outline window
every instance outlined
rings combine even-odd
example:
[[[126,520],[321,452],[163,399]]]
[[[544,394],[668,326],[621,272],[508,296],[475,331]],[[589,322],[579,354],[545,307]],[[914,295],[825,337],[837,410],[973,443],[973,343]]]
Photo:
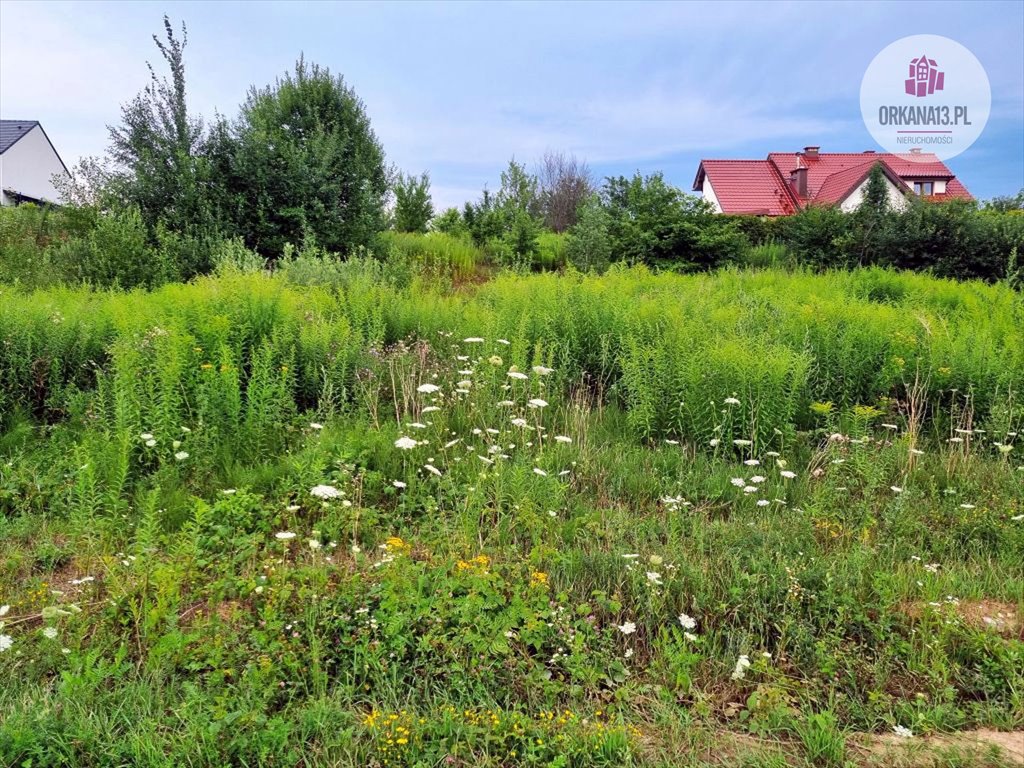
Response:
[[[926,182],[922,181],[915,181],[913,186],[915,194],[920,195],[929,196],[934,194],[934,183],[930,181]]]

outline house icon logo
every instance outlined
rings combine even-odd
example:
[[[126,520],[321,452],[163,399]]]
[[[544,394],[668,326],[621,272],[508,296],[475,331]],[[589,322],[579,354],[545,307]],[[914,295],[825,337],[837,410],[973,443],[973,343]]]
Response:
[[[944,73],[938,70],[936,60],[928,58],[924,55],[911,60],[909,66],[909,77],[905,81],[905,93],[912,96],[923,97],[944,89]]]

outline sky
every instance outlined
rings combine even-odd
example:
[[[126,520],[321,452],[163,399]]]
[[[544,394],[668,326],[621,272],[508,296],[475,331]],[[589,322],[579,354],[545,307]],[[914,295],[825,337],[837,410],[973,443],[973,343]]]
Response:
[[[151,35],[162,31],[162,14],[187,24],[186,73],[190,109],[196,114],[234,116],[250,85],[269,85],[301,55],[342,75],[363,101],[390,163],[404,172],[429,171],[436,209],[477,199],[484,184],[494,189],[510,157],[533,167],[546,150],[561,151],[586,160],[597,177],[662,171],[669,182],[689,190],[701,158],[764,158],[769,151],[794,151],[811,144],[830,152],[877,149],[860,116],[859,88],[867,65],[888,43],[912,34],[944,34],[971,49],[986,69],[992,88],[992,114],[974,146],[946,163],[979,199],[1014,193],[1024,187],[1024,2],[974,2],[536,3],[130,2],[31,2],[0,0],[0,118],[39,120],[68,167],[83,156],[103,154],[121,106],[147,84],[146,61],[160,62]]]

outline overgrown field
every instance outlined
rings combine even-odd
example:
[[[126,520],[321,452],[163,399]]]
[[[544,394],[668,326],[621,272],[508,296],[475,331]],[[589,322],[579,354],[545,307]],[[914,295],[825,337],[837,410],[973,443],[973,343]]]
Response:
[[[478,285],[396,261],[296,259],[272,275],[231,271],[148,292],[0,291],[0,764],[26,766],[528,766],[844,765],[871,761],[850,734],[939,732],[1024,727],[1024,362],[1024,299],[1009,288],[872,269],[814,275],[772,269],[683,276],[616,267],[603,276],[500,274]]]

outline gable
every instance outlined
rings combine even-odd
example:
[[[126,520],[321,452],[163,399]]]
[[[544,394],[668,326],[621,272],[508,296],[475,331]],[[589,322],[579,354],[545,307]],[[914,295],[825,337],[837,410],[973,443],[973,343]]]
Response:
[[[60,193],[53,183],[53,177],[70,175],[39,123],[33,123],[28,129],[19,131],[0,156],[0,192],[3,204],[12,203],[21,197],[52,202],[60,201]]]

